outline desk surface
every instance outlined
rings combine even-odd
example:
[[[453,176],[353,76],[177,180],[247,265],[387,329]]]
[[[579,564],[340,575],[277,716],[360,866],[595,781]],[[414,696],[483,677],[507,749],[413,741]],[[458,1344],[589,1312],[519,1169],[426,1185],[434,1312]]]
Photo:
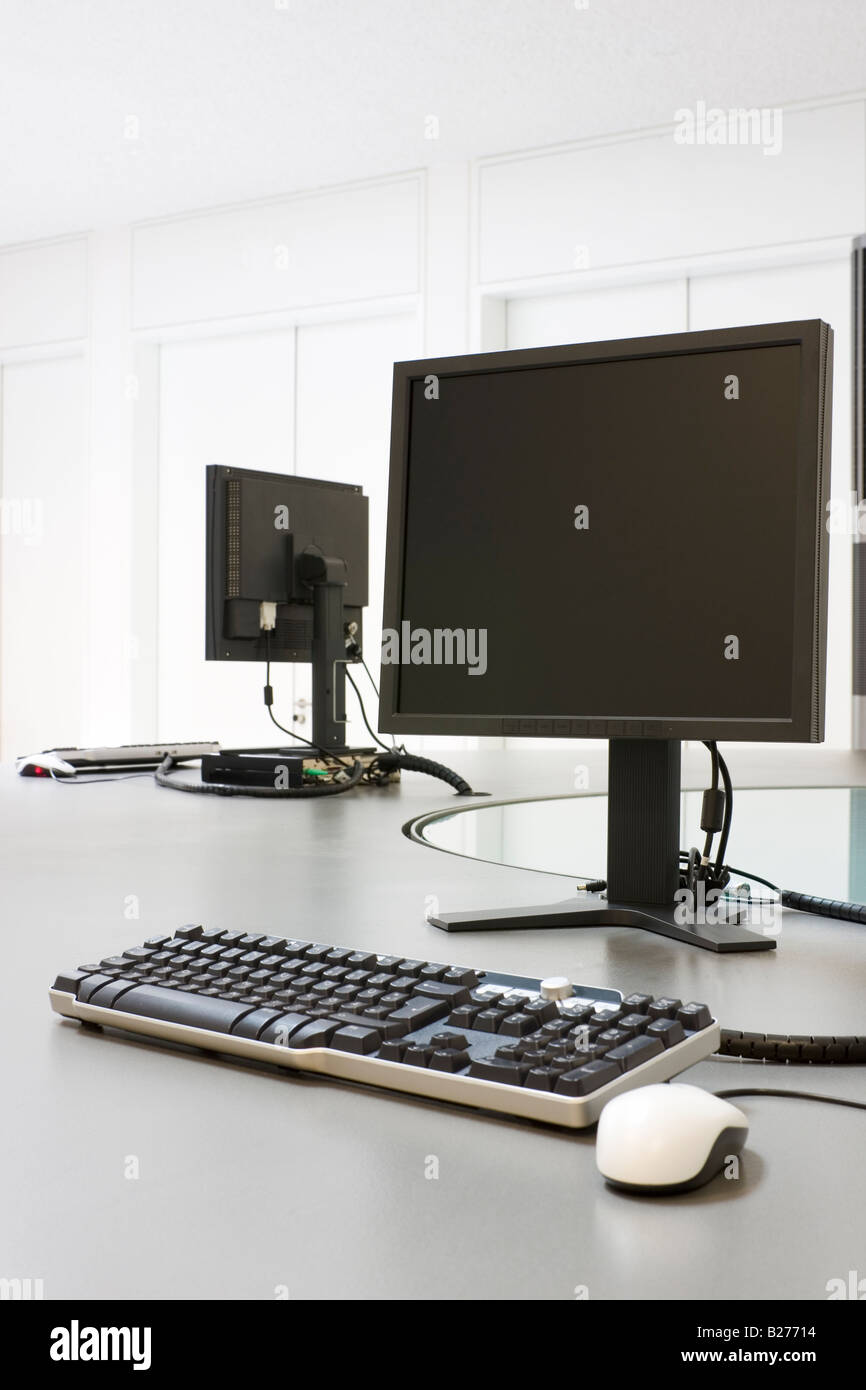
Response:
[[[43,1279],[46,1298],[271,1299],[282,1285],[292,1298],[572,1298],[585,1285],[591,1298],[825,1299],[827,1280],[866,1270],[866,1207],[861,1196],[866,1114],[769,1097],[742,1102],[752,1127],[740,1178],[672,1199],[638,1199],[606,1190],[594,1165],[594,1134],[568,1135],[328,1082],[255,1071],[241,1064],[89,1032],[50,1013],[46,992],[56,973],[189,921],[289,934],[542,976],[561,973],[590,982],[707,1000],[726,1026],[782,1032],[866,1032],[866,928],[785,913],[778,951],[719,957],[623,927],[442,936],[423,920],[429,897],[448,908],[554,901],[572,891],[568,880],[456,858],[410,842],[399,831],[409,817],[454,804],[450,790],[424,777],[319,802],[278,803],[175,794],[145,779],[87,786],[50,785],[0,772],[3,932],[10,963],[2,973],[5,1072],[1,1183],[6,1197],[1,1276]],[[730,755],[736,785],[866,785],[866,758],[826,751],[764,750]],[[502,797],[570,791],[572,750],[447,755],[476,784]],[[681,1078],[709,1088],[756,1084],[866,1098],[864,1068],[800,1068],[720,1060],[700,1064]],[[705,785],[705,758],[685,759],[685,784]],[[125,1177],[131,1155],[138,1160],[139,1178]],[[427,1178],[429,1156],[438,1158],[438,1179]],[[808,865],[809,825],[802,826],[803,858]]]

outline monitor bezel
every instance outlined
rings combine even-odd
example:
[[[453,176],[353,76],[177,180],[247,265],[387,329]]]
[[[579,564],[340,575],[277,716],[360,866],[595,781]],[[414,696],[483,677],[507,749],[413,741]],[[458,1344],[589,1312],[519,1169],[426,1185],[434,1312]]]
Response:
[[[738,719],[681,717],[674,714],[652,720],[575,712],[572,716],[510,713],[499,715],[404,713],[398,708],[399,666],[381,663],[380,727],[383,732],[431,735],[596,738],[630,737],[773,742],[821,742],[824,735],[828,569],[827,503],[829,499],[833,330],[820,319],[549,347],[498,351],[400,362],[394,364],[383,629],[401,630],[409,446],[410,390],[413,380],[490,372],[712,352],[722,353],[754,347],[799,346],[801,354],[801,408],[797,431],[796,485],[797,489],[794,630],[790,719]],[[716,567],[718,582],[724,581],[724,559]]]

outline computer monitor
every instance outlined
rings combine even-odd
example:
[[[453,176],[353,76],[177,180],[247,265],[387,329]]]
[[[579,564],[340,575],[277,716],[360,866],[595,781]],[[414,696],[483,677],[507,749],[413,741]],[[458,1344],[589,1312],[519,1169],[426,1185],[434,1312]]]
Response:
[[[625,921],[637,904],[664,930],[679,883],[679,773],[681,740],[819,741],[823,737],[826,637],[832,329],[818,320],[398,363],[394,375],[380,726],[391,733],[600,738],[609,739],[608,907]],[[718,950],[767,947],[768,939],[726,922],[698,943]],[[489,913],[438,921],[450,929],[497,925],[556,925],[545,918]]]
[[[311,663],[313,668],[312,713],[312,745],[333,752],[346,751],[345,662],[361,659],[363,610],[368,601],[368,501],[360,486],[215,465],[207,467],[207,547],[206,656],[208,660]]]

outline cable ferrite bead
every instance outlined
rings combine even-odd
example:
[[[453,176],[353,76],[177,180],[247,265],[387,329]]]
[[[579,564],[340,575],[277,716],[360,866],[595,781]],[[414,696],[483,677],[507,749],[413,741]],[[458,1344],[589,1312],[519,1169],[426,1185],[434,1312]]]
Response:
[[[716,788],[706,790],[703,795],[701,818],[701,829],[707,832],[718,832],[723,828],[726,798],[724,790]]]

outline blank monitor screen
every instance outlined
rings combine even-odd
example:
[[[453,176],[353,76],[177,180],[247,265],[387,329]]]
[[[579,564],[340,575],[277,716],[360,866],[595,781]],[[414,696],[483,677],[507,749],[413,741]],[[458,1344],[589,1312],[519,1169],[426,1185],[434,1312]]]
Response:
[[[826,567],[824,530],[830,330],[814,322],[396,366],[386,624],[396,638],[383,652],[383,727],[421,731],[568,735],[812,739],[821,735]]]

